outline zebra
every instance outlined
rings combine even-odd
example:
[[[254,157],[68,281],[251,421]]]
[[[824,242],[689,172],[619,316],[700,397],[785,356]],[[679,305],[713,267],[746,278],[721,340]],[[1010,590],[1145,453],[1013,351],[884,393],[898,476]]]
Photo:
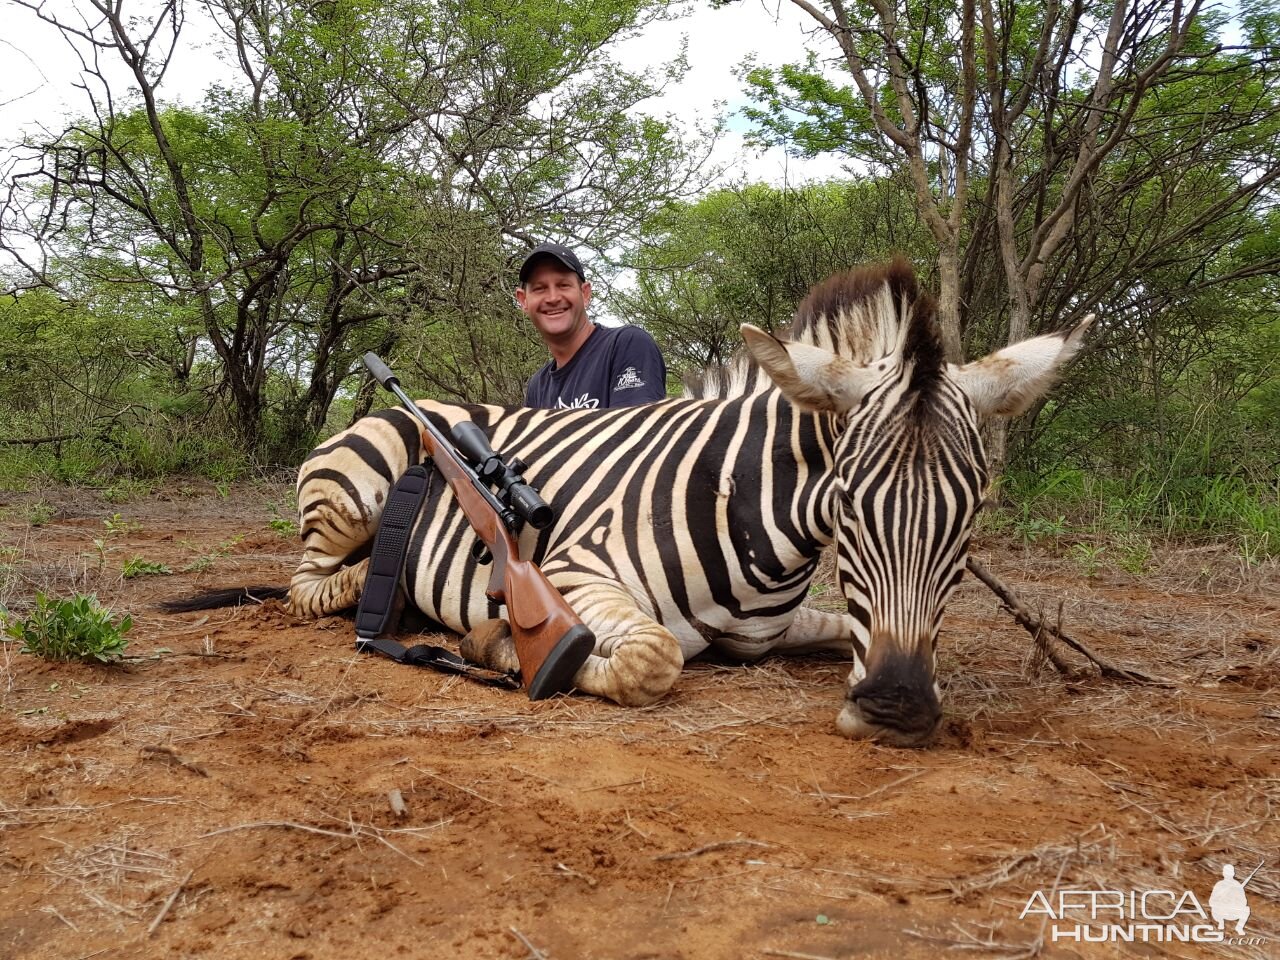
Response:
[[[834,275],[810,291],[783,337],[743,324],[744,348],[728,362],[689,380],[682,398],[623,409],[554,411],[417,401],[442,431],[465,418],[479,424],[497,451],[528,463],[526,475],[556,511],[557,523],[541,531],[525,528],[519,538],[521,556],[532,557],[596,636],[595,650],[573,680],[577,690],[627,705],[653,704],[673,687],[686,661],[710,647],[735,660],[754,661],[769,653],[839,652],[853,657],[835,726],[842,735],[911,747],[928,741],[942,718],[936,643],[947,600],[963,574],[972,523],[988,480],[978,419],[1017,414],[1048,389],[1059,369],[1078,352],[1092,316],[1062,332],[1036,337],[961,366],[945,363],[931,298],[920,290],[911,267],[902,260]],[[304,553],[289,586],[289,608],[301,618],[320,618],[356,605],[366,573],[369,549],[389,487],[423,452],[418,426],[405,410],[389,409],[368,415],[312,452],[300,469],[297,488]],[[462,655],[497,670],[516,671],[514,651],[471,550],[475,538],[442,480],[436,479],[410,538],[403,583],[410,602],[430,618],[464,637]],[[822,612],[803,604],[823,551],[836,543],[836,576],[848,612]]]

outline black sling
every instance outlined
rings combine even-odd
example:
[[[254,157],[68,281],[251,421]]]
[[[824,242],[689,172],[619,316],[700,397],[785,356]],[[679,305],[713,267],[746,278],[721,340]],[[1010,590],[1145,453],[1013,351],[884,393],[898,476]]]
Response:
[[[519,683],[515,677],[482,668],[469,663],[443,647],[421,644],[407,647],[392,639],[382,636],[395,616],[396,591],[402,575],[409,536],[433,481],[433,461],[428,457],[423,464],[411,466],[392,488],[375,536],[366,579],[356,613],[356,650],[363,652],[377,652],[400,663],[430,667],[445,672],[461,675],[490,685],[519,689]]]

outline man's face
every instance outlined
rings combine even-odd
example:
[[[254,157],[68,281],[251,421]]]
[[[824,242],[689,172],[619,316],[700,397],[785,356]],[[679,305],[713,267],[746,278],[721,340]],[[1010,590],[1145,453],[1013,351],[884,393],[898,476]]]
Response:
[[[525,286],[517,288],[515,295],[520,306],[544,338],[549,341],[570,341],[588,325],[586,309],[591,297],[591,283],[581,282],[575,273],[557,262],[549,259],[534,266]]]

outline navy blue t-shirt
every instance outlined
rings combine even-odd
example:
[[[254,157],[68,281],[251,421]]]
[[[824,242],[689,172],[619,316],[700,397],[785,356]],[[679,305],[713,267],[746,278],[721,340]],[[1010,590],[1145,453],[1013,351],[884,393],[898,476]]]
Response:
[[[557,369],[554,358],[532,376],[526,388],[526,406],[547,409],[601,409],[649,403],[665,399],[665,365],[654,339],[638,326],[603,327],[597,324],[593,332],[564,367]]]

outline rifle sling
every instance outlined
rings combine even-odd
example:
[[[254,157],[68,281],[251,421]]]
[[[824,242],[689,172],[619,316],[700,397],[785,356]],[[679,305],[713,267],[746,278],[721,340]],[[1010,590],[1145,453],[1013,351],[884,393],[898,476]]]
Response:
[[[431,482],[429,471],[432,465],[429,458],[423,464],[411,465],[392,488],[375,536],[366,579],[357,609],[356,632],[359,638],[368,640],[376,638],[386,630],[394,612],[396,593],[401,577],[410,533],[415,523]]]
[[[391,489],[374,541],[366,579],[356,613],[357,652],[378,652],[399,663],[429,667],[496,686],[519,689],[517,678],[470,664],[445,648],[423,644],[406,647],[393,639],[382,637],[395,613],[396,591],[400,583],[410,534],[431,486],[433,461],[428,457],[423,464],[412,465]]]
[[[464,676],[481,683],[509,689],[519,689],[520,685],[517,677],[483,668],[469,663],[447,649],[435,645],[419,644],[408,647],[388,638],[361,639],[356,642],[357,651],[379,653],[397,662],[410,665],[430,667],[439,671]]]

